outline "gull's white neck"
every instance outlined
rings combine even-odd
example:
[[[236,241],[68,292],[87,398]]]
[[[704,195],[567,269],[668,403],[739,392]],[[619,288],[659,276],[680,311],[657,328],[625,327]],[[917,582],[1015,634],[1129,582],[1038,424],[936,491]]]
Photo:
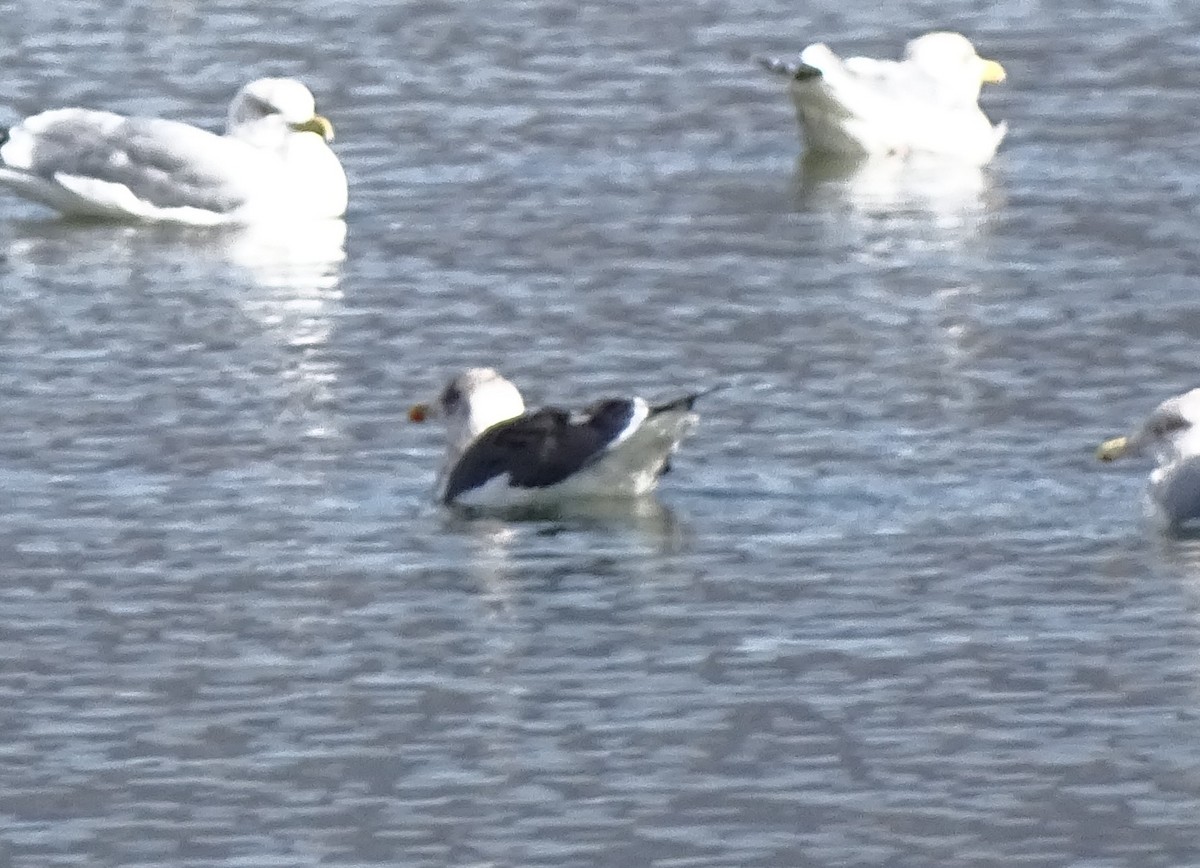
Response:
[[[525,412],[524,403],[516,389],[506,382],[496,387],[489,385],[480,388],[466,398],[466,413],[452,420],[449,433],[448,458],[451,462],[461,455],[478,436],[498,423],[520,416]]]

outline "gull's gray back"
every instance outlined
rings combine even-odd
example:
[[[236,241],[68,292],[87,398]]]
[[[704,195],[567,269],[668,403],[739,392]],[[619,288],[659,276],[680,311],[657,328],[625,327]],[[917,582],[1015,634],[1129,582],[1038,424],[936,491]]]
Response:
[[[0,150],[6,166],[49,179],[73,178],[126,186],[135,197],[161,208],[193,207],[226,214],[244,205],[267,169],[245,144],[181,123],[162,119],[126,118],[107,112],[82,109],[62,109],[35,115],[10,131],[10,139]]]

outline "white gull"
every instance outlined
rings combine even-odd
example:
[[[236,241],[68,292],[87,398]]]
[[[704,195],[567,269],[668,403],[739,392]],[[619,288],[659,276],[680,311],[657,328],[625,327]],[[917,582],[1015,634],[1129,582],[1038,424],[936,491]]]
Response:
[[[345,171],[329,146],[334,131],[329,121],[316,113],[314,98],[306,86],[290,78],[262,78],[245,85],[231,101],[224,134],[218,134],[181,122],[156,118],[128,117],[105,111],[81,108],[52,109],[29,117],[0,134],[0,182],[20,195],[70,216],[207,225],[275,220],[334,218],[344,215],[348,199]]]
[[[1130,434],[1106,440],[1097,448],[1097,457],[1107,463],[1127,455],[1147,455],[1153,458],[1157,465],[1150,475],[1148,493],[1155,512],[1174,528],[1200,517],[1200,424],[1200,387],[1161,402],[1140,426]]]
[[[971,42],[959,33],[932,32],[908,42],[902,61],[857,57],[841,58],[823,43],[812,44],[801,51],[798,64],[765,57],[759,61],[768,70],[785,76],[808,150],[854,157],[924,153],[982,166],[992,158],[1007,129],[1003,123],[993,126],[977,104],[982,84],[1004,81],[1005,71],[997,61],[980,58]]]

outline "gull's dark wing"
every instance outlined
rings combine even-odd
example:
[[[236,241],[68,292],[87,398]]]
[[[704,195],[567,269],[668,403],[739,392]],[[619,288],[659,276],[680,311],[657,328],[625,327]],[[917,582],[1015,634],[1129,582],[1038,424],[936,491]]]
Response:
[[[555,408],[547,408],[499,423],[481,434],[465,451],[449,473],[442,499],[449,503],[499,477],[506,476],[508,486],[526,489],[547,487],[559,483],[596,460],[621,436],[635,419],[636,409],[634,401],[626,399],[607,399],[596,403],[577,416]]]

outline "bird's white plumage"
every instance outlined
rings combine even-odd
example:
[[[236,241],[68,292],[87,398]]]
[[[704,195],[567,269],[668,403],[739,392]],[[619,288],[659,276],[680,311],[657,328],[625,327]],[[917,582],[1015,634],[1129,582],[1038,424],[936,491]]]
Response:
[[[242,88],[230,105],[224,135],[172,120],[121,116],[111,112],[80,108],[54,109],[29,117],[10,129],[0,149],[0,182],[20,195],[72,216],[172,222],[195,225],[341,217],[347,205],[347,176],[326,140],[333,128],[316,113],[312,92],[293,79],[257,79]]]
[[[1150,474],[1148,492],[1154,512],[1168,524],[1176,526],[1200,519],[1200,388],[1186,392],[1161,402],[1132,434],[1107,440],[1098,448],[1098,457],[1107,462],[1126,455],[1148,455],[1156,461],[1156,467]]]
[[[479,435],[496,424],[522,415],[525,411],[524,400],[515,385],[491,368],[471,368],[449,382],[433,406],[442,420],[447,434],[446,469],[450,467]]]
[[[859,57],[841,58],[823,43],[811,44],[801,52],[799,66],[769,59],[762,62],[769,70],[790,75],[790,92],[809,150],[855,157],[922,153],[982,166],[992,158],[1006,130],[1004,123],[993,126],[977,104],[982,83],[1003,80],[1004,71],[998,63],[979,57],[969,40],[957,33],[934,32],[908,42],[903,59],[898,61]]]

